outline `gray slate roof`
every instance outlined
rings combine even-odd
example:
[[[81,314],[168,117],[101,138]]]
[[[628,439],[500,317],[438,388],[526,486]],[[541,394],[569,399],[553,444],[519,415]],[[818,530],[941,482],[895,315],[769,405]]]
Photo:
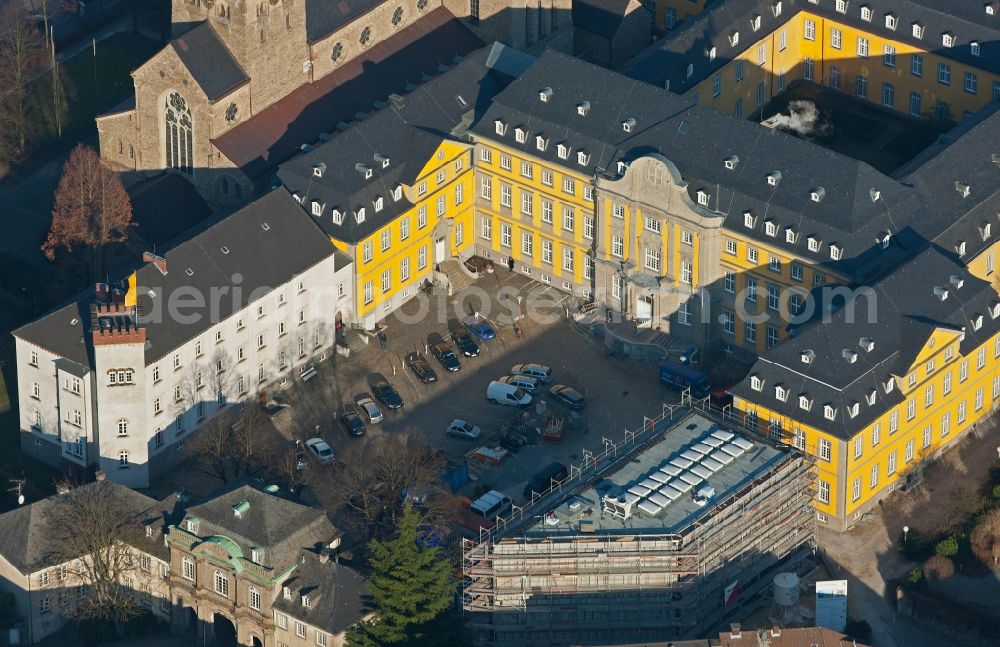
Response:
[[[486,110],[492,97],[510,82],[514,71],[520,71],[528,61],[501,44],[476,51],[444,73],[416,87],[398,103],[392,103],[363,121],[357,122],[310,152],[298,156],[281,165],[277,175],[282,184],[300,197],[307,213],[314,199],[324,205],[323,215],[315,219],[325,233],[340,240],[355,243],[370,235],[413,206],[405,195],[397,202],[392,192],[399,184],[414,185],[419,172],[445,138],[455,139],[473,118]],[[360,163],[372,169],[372,178],[367,180],[357,168]],[[335,224],[332,209],[337,209],[345,215],[342,224]],[[374,202],[380,196],[384,201],[384,209],[375,214]],[[322,162],[326,169],[322,177],[315,176],[313,169]],[[365,207],[365,219],[359,223],[355,215],[361,207]],[[389,157],[389,164],[385,169],[375,155]]]
[[[834,0],[783,0],[781,14],[774,16],[774,0],[722,0],[711,4],[705,12],[680,24],[677,29],[639,54],[625,66],[624,73],[662,88],[669,79],[671,91],[682,93],[709,77],[761,38],[794,18],[799,11],[805,10],[882,36],[910,44],[971,66],[1000,73],[1000,15],[986,15],[985,0],[893,0],[850,1],[846,15],[836,12]],[[861,20],[861,6],[869,6],[873,11],[872,23]],[[942,33],[950,33],[957,39],[952,47],[942,47]],[[897,28],[891,31],[885,25],[886,13],[898,17]],[[913,38],[912,23],[920,23],[925,29],[922,39]],[[972,56],[970,45],[973,41],[981,45],[981,56]],[[757,32],[752,29],[751,20],[760,15],[761,23]],[[731,45],[730,36],[736,30],[740,34],[737,45]],[[852,52],[855,44],[844,42],[844,52]],[[689,78],[686,74],[688,65],[694,65],[694,74]],[[716,47],[716,58],[710,61],[709,50]]]
[[[170,44],[210,101],[215,101],[250,79],[207,20],[184,34],[172,40]]]
[[[630,0],[620,0],[618,11],[611,11],[604,6],[600,6],[584,1],[577,0],[572,4],[572,19],[574,28],[590,32],[608,39],[614,38],[624,18],[624,13],[628,8]]]
[[[57,535],[50,530],[52,516],[60,494],[15,509],[0,515],[0,554],[20,572],[26,575],[63,563],[63,552],[53,544]],[[136,547],[148,553],[162,557],[167,557],[162,537],[163,529],[161,503],[127,487],[103,479],[79,486],[79,490],[93,490],[104,496],[115,499],[123,516],[132,515],[137,523],[154,526],[154,535]]]
[[[239,544],[246,557],[253,548],[264,548],[264,565],[283,571],[293,565],[300,557],[301,551],[318,551],[340,535],[333,526],[322,509],[311,507],[284,497],[278,493],[270,493],[248,483],[235,483],[211,495],[202,502],[187,507],[184,518],[196,517],[199,521],[198,537],[217,535],[225,536]],[[249,509],[237,517],[233,506],[244,502],[249,503]]]
[[[922,247],[952,220],[941,213],[924,213],[917,191],[884,175],[868,165],[793,136],[686,101],[670,92],[558,53],[548,52],[496,97],[490,109],[472,128],[473,134],[484,139],[497,140],[528,155],[571,168],[588,177],[596,172],[617,175],[617,163],[658,152],[675,164],[686,182],[692,202],[700,189],[710,194],[706,214],[725,218],[725,227],[810,259],[815,264],[861,278],[896,264]],[[883,229],[891,231],[894,244],[884,251],[876,241]],[[563,142],[572,149],[569,159],[559,159],[556,146]],[[527,142],[519,145],[514,136],[516,127],[528,130]],[[535,138],[538,134],[550,139],[545,152],[537,149]],[[505,136],[497,136],[494,121],[501,120],[509,126]],[[777,170],[782,174],[777,187],[768,185],[767,176]],[[538,96],[543,87],[553,88],[553,96],[543,103]],[[830,244],[842,247],[842,260],[831,259]],[[816,237],[821,243],[816,252],[808,250],[808,237]],[[587,116],[579,116],[576,108],[585,101],[591,105]],[[739,159],[735,169],[727,170],[724,161],[733,155]],[[817,203],[810,193],[822,186],[826,195]],[[767,220],[778,225],[776,236],[766,235]],[[743,224],[746,211],[756,216],[751,229]],[[786,242],[788,227],[799,234],[795,242]],[[628,118],[636,121],[629,133],[621,125]],[[585,164],[578,163],[577,152],[589,154]],[[872,201],[872,189],[878,190],[878,201]]]
[[[828,432],[847,440],[904,399],[897,387],[887,393],[884,386],[892,375],[904,377],[931,333],[937,328],[966,331],[959,350],[966,357],[1000,330],[1000,318],[991,316],[1000,299],[990,284],[973,276],[946,250],[930,247],[872,286],[876,314],[869,322],[867,298],[861,296],[855,309],[854,323],[849,320],[847,308],[834,312],[828,322],[811,323],[796,331],[791,338],[762,355],[754,365],[747,378],[729,390],[735,395],[760,404],[800,422]],[[749,384],[753,375],[764,380],[762,392],[754,391]],[[798,405],[799,394],[814,399],[808,412]],[[784,403],[776,397],[775,388],[778,384],[790,390]],[[834,421],[825,418],[823,408],[828,403],[837,410]],[[862,337],[874,341],[874,350],[866,352],[859,344]],[[801,352],[812,350],[816,358],[809,364],[802,362]],[[935,287],[948,288],[948,297],[943,301],[933,293]],[[857,360],[853,363],[844,358],[844,349],[858,352]],[[859,403],[859,415],[851,418],[847,409],[854,403]],[[959,276],[965,283],[959,288],[949,283],[952,276]],[[982,315],[982,327],[976,331],[973,320]],[[870,406],[866,399],[874,390],[875,402]]]
[[[306,0],[306,23],[307,37],[310,42],[314,42],[322,38],[373,9],[387,0]]]
[[[339,633],[361,620],[370,610],[367,601],[367,586],[363,577],[352,569],[335,561],[322,562],[316,554],[303,553],[302,559],[288,579],[282,584],[292,590],[292,600],[285,599],[282,593],[271,604],[274,608],[306,623],[323,628],[333,633]],[[300,600],[303,593],[309,596],[310,606],[305,608]]]
[[[188,239],[159,254],[166,258],[168,273],[164,275],[150,263],[137,269],[138,303],[142,310],[147,333],[146,362],[152,363],[212,326],[208,307],[186,311],[203,315],[188,323],[166,316],[153,318],[153,313],[167,310],[163,301],[181,290],[194,290],[208,298],[213,290],[236,285],[234,275],[240,275],[241,300],[237,307],[246,307],[254,291],[262,292],[285,283],[329,256],[337,254],[337,267],[349,262],[348,258],[336,252],[329,241],[320,235],[296,202],[283,188],[278,188],[236,211],[214,222]],[[12,332],[15,336],[85,366],[91,366],[89,335],[89,306],[93,293],[88,291],[72,302]],[[233,314],[233,299],[227,297],[219,300],[219,321]]]

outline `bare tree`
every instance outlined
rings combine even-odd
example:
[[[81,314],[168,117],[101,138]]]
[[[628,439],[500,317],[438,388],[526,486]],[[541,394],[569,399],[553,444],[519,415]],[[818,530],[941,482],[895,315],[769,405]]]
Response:
[[[438,525],[449,517],[454,507],[452,497],[437,474],[438,461],[434,448],[422,445],[408,447],[399,437],[391,436],[350,443],[341,451],[335,470],[323,470],[324,487],[333,494],[336,501],[344,505],[358,516],[360,522],[369,527],[393,526],[407,499],[415,500],[423,523]]]
[[[44,62],[44,50],[42,40],[24,5],[19,2],[9,2],[0,11],[0,148],[0,152],[8,163],[20,162],[26,154],[28,130],[30,126],[28,82]]]
[[[224,412],[207,420],[192,436],[185,444],[185,451],[188,457],[193,460],[198,469],[218,478],[224,483],[228,483],[236,477],[235,471],[232,467],[231,455],[232,451],[232,420]]]
[[[188,454],[202,470],[227,483],[243,477],[256,476],[272,468],[279,452],[273,435],[267,432],[268,423],[257,399],[250,399],[218,414],[206,421],[196,433],[187,441],[185,448]]]
[[[68,491],[53,498],[45,514],[46,533],[57,550],[53,560],[67,565],[67,578],[85,587],[85,594],[78,599],[75,615],[80,620],[104,621],[112,624],[119,636],[125,622],[145,612],[135,593],[153,576],[141,568],[138,551],[134,547],[146,542],[144,524],[156,511],[135,509],[121,498],[122,491],[108,481],[99,481],[75,488],[68,483],[61,485]]]
[[[995,568],[1000,562],[1000,509],[996,509],[984,514],[970,535],[970,543],[972,551],[983,564],[990,568]]]
[[[91,251],[91,262],[95,280],[102,275],[103,249],[107,244],[126,240],[132,216],[132,208],[129,196],[117,174],[105,166],[93,148],[80,144],[74,148],[65,164],[55,196],[49,235],[42,249],[48,259],[53,261],[57,248],[63,248],[69,252],[78,246],[84,246]]]

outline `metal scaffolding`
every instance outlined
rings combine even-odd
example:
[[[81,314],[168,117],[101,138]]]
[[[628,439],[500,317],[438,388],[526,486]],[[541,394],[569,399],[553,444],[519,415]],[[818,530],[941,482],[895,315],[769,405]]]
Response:
[[[768,584],[776,571],[794,569],[811,550],[815,519],[811,506],[815,480],[809,456],[785,447],[782,460],[694,522],[676,532],[664,535],[662,528],[615,530],[590,529],[571,532],[523,532],[526,511],[478,539],[463,542],[463,607],[481,645],[548,645],[690,638],[719,623],[741,605],[725,601],[727,588],[737,581],[743,601]],[[585,470],[581,482],[559,493],[563,497],[653,445],[691,410],[686,407],[666,409],[660,419],[650,420],[643,432],[633,433],[626,448],[622,442],[592,462],[606,461],[605,469]],[[741,430],[758,442],[768,442],[764,437]],[[733,429],[732,418],[722,424]]]

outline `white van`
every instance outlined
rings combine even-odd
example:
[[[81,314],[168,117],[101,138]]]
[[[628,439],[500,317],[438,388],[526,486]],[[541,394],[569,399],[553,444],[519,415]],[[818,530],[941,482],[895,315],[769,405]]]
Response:
[[[492,490],[483,495],[470,505],[470,510],[486,519],[490,520],[507,513],[512,509],[512,502],[510,498],[501,492]]]
[[[493,381],[487,386],[486,396],[487,400],[497,404],[502,404],[518,406],[527,406],[533,398],[522,389],[516,386],[497,381]]]

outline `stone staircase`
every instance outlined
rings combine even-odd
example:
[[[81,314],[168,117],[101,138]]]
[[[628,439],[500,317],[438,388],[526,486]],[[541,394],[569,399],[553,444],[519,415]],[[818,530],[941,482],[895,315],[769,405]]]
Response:
[[[475,283],[477,277],[469,270],[465,267],[463,262],[459,259],[448,259],[439,264],[439,271],[446,276],[449,284],[449,294],[454,295]]]

